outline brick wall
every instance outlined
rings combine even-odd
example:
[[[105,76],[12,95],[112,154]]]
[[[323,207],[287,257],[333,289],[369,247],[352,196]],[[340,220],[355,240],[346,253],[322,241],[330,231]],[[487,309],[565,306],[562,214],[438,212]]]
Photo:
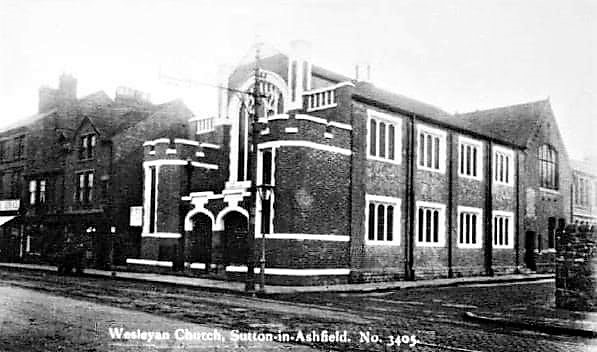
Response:
[[[275,171],[276,191],[275,189],[276,200],[274,204],[274,231],[278,233],[301,233],[343,235],[349,235],[349,191],[350,187],[349,164],[349,156],[331,152],[304,147],[279,147],[276,152]]]
[[[581,311],[597,311],[597,234],[594,227],[591,229],[585,226],[577,227],[571,225],[564,231],[558,234],[557,241],[556,256],[556,306],[559,308]]]

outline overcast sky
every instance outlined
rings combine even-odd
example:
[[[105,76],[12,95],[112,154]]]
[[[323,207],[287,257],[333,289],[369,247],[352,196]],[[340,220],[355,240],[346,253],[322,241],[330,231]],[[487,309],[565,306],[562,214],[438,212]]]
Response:
[[[159,78],[159,73],[187,76],[198,81],[215,83],[218,64],[234,65],[252,55],[249,50],[257,37],[273,48],[285,50],[291,40],[300,39],[311,42],[313,62],[334,71],[353,76],[355,62],[367,61],[372,65],[372,81],[382,87],[438,106],[450,112],[463,112],[544,99],[549,97],[570,155],[576,159],[597,154],[595,139],[597,128],[597,0],[564,1],[484,1],[474,0],[418,1],[201,1],[147,0],[142,1],[0,0],[0,127],[35,113],[37,109],[37,92],[40,85],[56,86],[61,72],[72,73],[78,80],[78,97],[103,89],[112,97],[117,86],[128,86],[150,93],[155,104],[180,96],[197,115],[216,115],[217,94],[214,88],[173,86]]]

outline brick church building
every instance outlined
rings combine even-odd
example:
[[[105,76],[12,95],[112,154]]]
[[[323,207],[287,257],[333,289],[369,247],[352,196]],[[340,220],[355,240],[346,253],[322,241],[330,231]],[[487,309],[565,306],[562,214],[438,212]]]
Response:
[[[431,105],[378,88],[365,77],[350,78],[311,64],[307,54],[296,47],[290,55],[277,54],[260,60],[259,91],[264,96],[258,110],[259,123],[255,133],[250,130],[254,100],[248,92],[253,91],[255,62],[236,67],[224,83],[229,89],[221,92],[218,117],[190,119],[190,133],[172,138],[166,136],[144,142],[143,214],[140,257],[127,259],[128,265],[137,269],[166,271],[183,261],[185,270],[203,272],[239,279],[247,272],[247,260],[261,256],[261,241],[265,240],[266,280],[274,284],[306,284],[354,282],[511,273],[521,269],[542,270],[539,264],[550,259],[555,246],[555,229],[570,220],[570,172],[567,154],[548,100],[462,114],[453,115]],[[250,196],[254,185],[272,184],[274,190],[268,198],[256,197],[254,225],[250,218]],[[256,180],[251,180],[252,138],[257,138]],[[248,256],[249,226],[255,226],[255,254]]]

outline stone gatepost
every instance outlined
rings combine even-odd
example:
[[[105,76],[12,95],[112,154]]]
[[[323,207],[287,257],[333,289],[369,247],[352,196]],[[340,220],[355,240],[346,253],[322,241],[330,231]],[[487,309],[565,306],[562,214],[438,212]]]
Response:
[[[575,225],[570,225],[562,232],[558,233],[556,247],[556,307],[566,309],[578,311],[588,311],[593,312],[597,311],[597,234],[594,227],[581,226],[577,228]]]

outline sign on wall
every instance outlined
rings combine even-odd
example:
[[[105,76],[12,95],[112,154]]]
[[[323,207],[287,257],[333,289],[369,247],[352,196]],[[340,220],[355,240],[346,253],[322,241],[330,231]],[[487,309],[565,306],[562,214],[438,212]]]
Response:
[[[143,207],[141,206],[133,206],[131,207],[130,208],[130,226],[142,226],[143,220]]]
[[[0,211],[15,211],[19,210],[20,204],[20,200],[18,199],[8,199],[4,200],[0,200]]]

